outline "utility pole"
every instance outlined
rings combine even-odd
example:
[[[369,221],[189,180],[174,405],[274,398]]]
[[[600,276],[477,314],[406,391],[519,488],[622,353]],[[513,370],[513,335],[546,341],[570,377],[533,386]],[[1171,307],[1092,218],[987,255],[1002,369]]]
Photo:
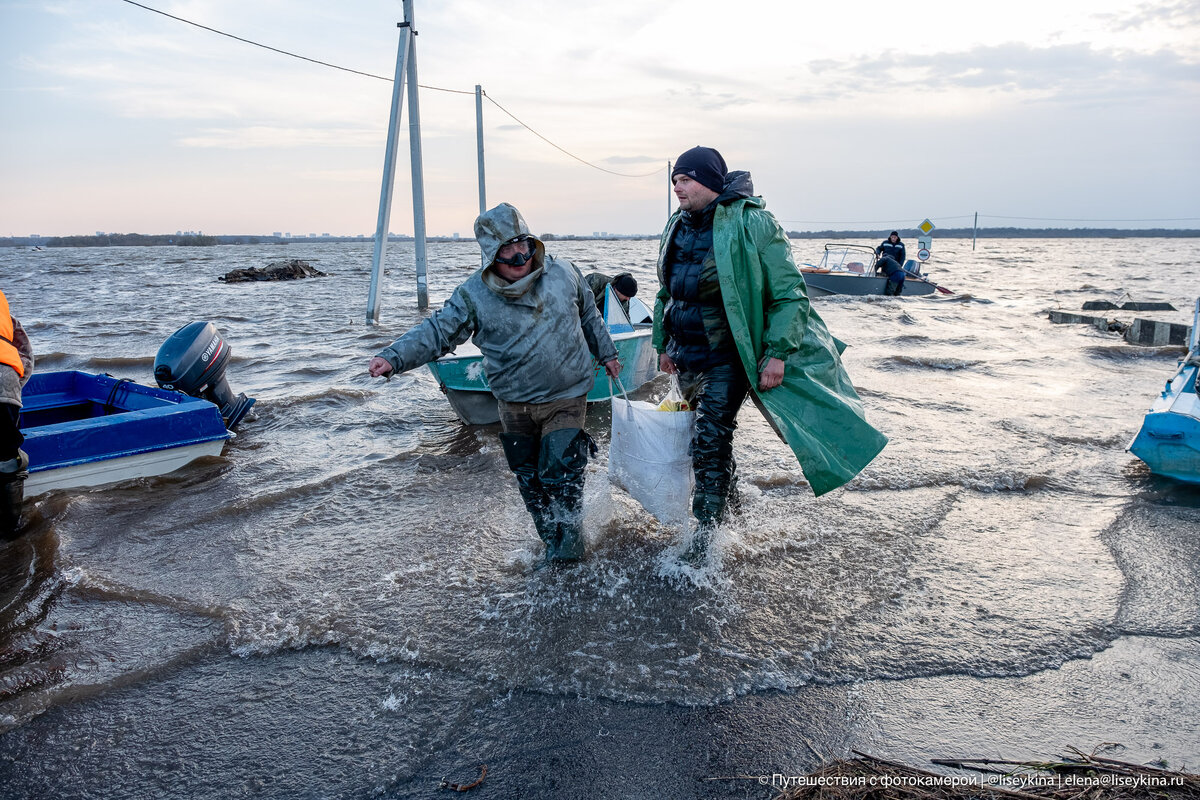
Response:
[[[428,307],[425,203],[424,194],[417,65],[415,43],[416,36],[413,0],[403,0],[405,18],[411,32],[411,41],[408,51],[408,72],[407,81],[409,105],[410,155],[414,219],[414,244],[418,307],[421,311]]]
[[[397,24],[400,33],[383,170],[381,193],[376,227],[366,324],[378,324],[380,313],[382,276],[387,246],[398,146],[399,119],[402,112],[404,87],[407,79],[410,108],[410,143],[414,207],[414,238],[416,262],[418,307],[423,310],[428,306],[426,267],[426,246],[423,185],[415,46],[415,31],[413,27],[413,0],[404,0],[405,22]]]
[[[478,165],[479,214],[481,215],[487,210],[486,203],[484,150],[483,117],[482,92],[481,85],[476,84],[475,88]]]

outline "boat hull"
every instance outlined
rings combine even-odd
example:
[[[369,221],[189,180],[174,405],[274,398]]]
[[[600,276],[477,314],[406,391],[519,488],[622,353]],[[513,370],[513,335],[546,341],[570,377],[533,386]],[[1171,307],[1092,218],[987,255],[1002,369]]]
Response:
[[[1141,428],[1127,449],[1147,464],[1152,472],[1184,482],[1200,484],[1200,396],[1196,394],[1197,366],[1184,366],[1170,382],[1144,418]]]
[[[456,352],[428,364],[428,368],[438,382],[455,414],[466,424],[474,425],[493,424],[499,421],[498,405],[488,383],[481,354],[475,346],[463,346]],[[633,330],[611,335],[622,364],[621,382],[627,392],[632,391],[653,379],[657,372],[657,356],[651,342],[652,329],[640,326]],[[609,381],[602,367],[594,365],[594,383],[587,396],[589,403],[610,400],[613,393],[619,393],[620,389]]]
[[[21,427],[30,464],[24,491],[30,496],[55,489],[88,487],[169,473],[204,455],[218,455],[232,434],[226,429],[217,406],[206,400],[100,375],[71,371],[34,374],[24,388]]]
[[[887,281],[885,277],[846,272],[822,271],[803,269],[802,272],[811,297],[819,297],[840,295],[859,296],[884,295]],[[935,290],[934,286],[917,276],[909,275],[905,279],[902,297],[931,295]]]

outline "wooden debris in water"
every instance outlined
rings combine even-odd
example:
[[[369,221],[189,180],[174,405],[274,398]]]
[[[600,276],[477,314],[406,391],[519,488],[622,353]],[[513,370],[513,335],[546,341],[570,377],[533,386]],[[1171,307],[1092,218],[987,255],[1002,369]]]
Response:
[[[853,751],[858,758],[834,761],[805,776],[771,776],[771,785],[784,791],[774,800],[1015,800],[1200,800],[1200,775],[1168,770],[1164,767],[1135,764],[1073,749],[1056,761],[1043,762],[982,759],[934,759],[931,763],[964,771],[961,775],[940,774]]]
[[[482,785],[487,775],[487,764],[481,764],[479,768],[480,772],[479,776],[474,782],[463,784],[451,782],[446,778],[443,778],[438,788],[458,792],[466,792],[474,789]]]

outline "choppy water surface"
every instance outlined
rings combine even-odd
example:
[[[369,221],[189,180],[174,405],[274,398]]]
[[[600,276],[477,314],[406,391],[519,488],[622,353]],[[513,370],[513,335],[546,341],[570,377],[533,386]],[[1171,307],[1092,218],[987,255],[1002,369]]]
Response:
[[[1113,334],[1047,322],[1047,308],[1075,310],[1087,299],[1169,300],[1181,311],[1153,316],[1183,323],[1200,286],[1195,240],[1011,240],[984,242],[937,240],[932,275],[956,296],[818,300],[831,331],[851,345],[845,360],[874,423],[892,438],[884,453],[847,488],[814,500],[789,452],[748,405],[735,441],[746,507],[721,535],[718,563],[699,574],[676,564],[679,538],[606,483],[607,406],[591,406],[587,425],[603,446],[589,470],[586,504],[590,557],[575,569],[532,571],[541,553],[493,429],[460,426],[425,369],[384,382],[365,375],[367,358],[416,321],[410,249],[393,244],[382,326],[364,325],[371,244],[2,251],[0,283],[38,349],[38,370],[85,369],[149,383],[157,346],[185,322],[213,320],[234,349],[229,382],[259,400],[224,453],[167,476],[98,490],[53,492],[31,502],[32,532],[0,553],[0,796],[428,797],[446,771],[468,781],[481,761],[491,764],[485,796],[765,796],[757,784],[701,780],[750,768],[770,772],[851,741],[919,752],[930,733],[918,714],[897,732],[867,721],[870,702],[948,680],[967,706],[998,687],[1055,674],[1071,680],[1077,665],[1147,647],[1173,666],[1142,690],[1180,700],[1110,733],[1160,745],[1175,759],[1200,761],[1195,697],[1200,687],[1200,492],[1154,477],[1123,449],[1182,350],[1132,347]],[[550,243],[584,270],[629,271],[653,287],[653,242]],[[222,285],[218,274],[284,257],[306,259],[331,276],[293,283]],[[478,249],[466,243],[431,245],[430,294],[435,307],[476,265]],[[1015,704],[1005,719],[1034,740],[1044,703]],[[798,261],[816,258],[821,242],[795,242]],[[1101,707],[1127,689],[1108,685],[1092,701]],[[675,776],[650,765],[665,757]]]

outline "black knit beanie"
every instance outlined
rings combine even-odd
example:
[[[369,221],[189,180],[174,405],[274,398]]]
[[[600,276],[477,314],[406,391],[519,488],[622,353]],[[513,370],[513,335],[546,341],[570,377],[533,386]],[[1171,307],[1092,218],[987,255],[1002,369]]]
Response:
[[[614,290],[626,297],[632,297],[636,295],[638,287],[636,279],[630,273],[621,273],[615,277],[612,283]]]
[[[681,174],[686,175],[718,194],[723,191],[725,178],[727,171],[726,163],[720,153],[713,148],[698,146],[690,149],[679,156],[672,171],[672,178]]]

